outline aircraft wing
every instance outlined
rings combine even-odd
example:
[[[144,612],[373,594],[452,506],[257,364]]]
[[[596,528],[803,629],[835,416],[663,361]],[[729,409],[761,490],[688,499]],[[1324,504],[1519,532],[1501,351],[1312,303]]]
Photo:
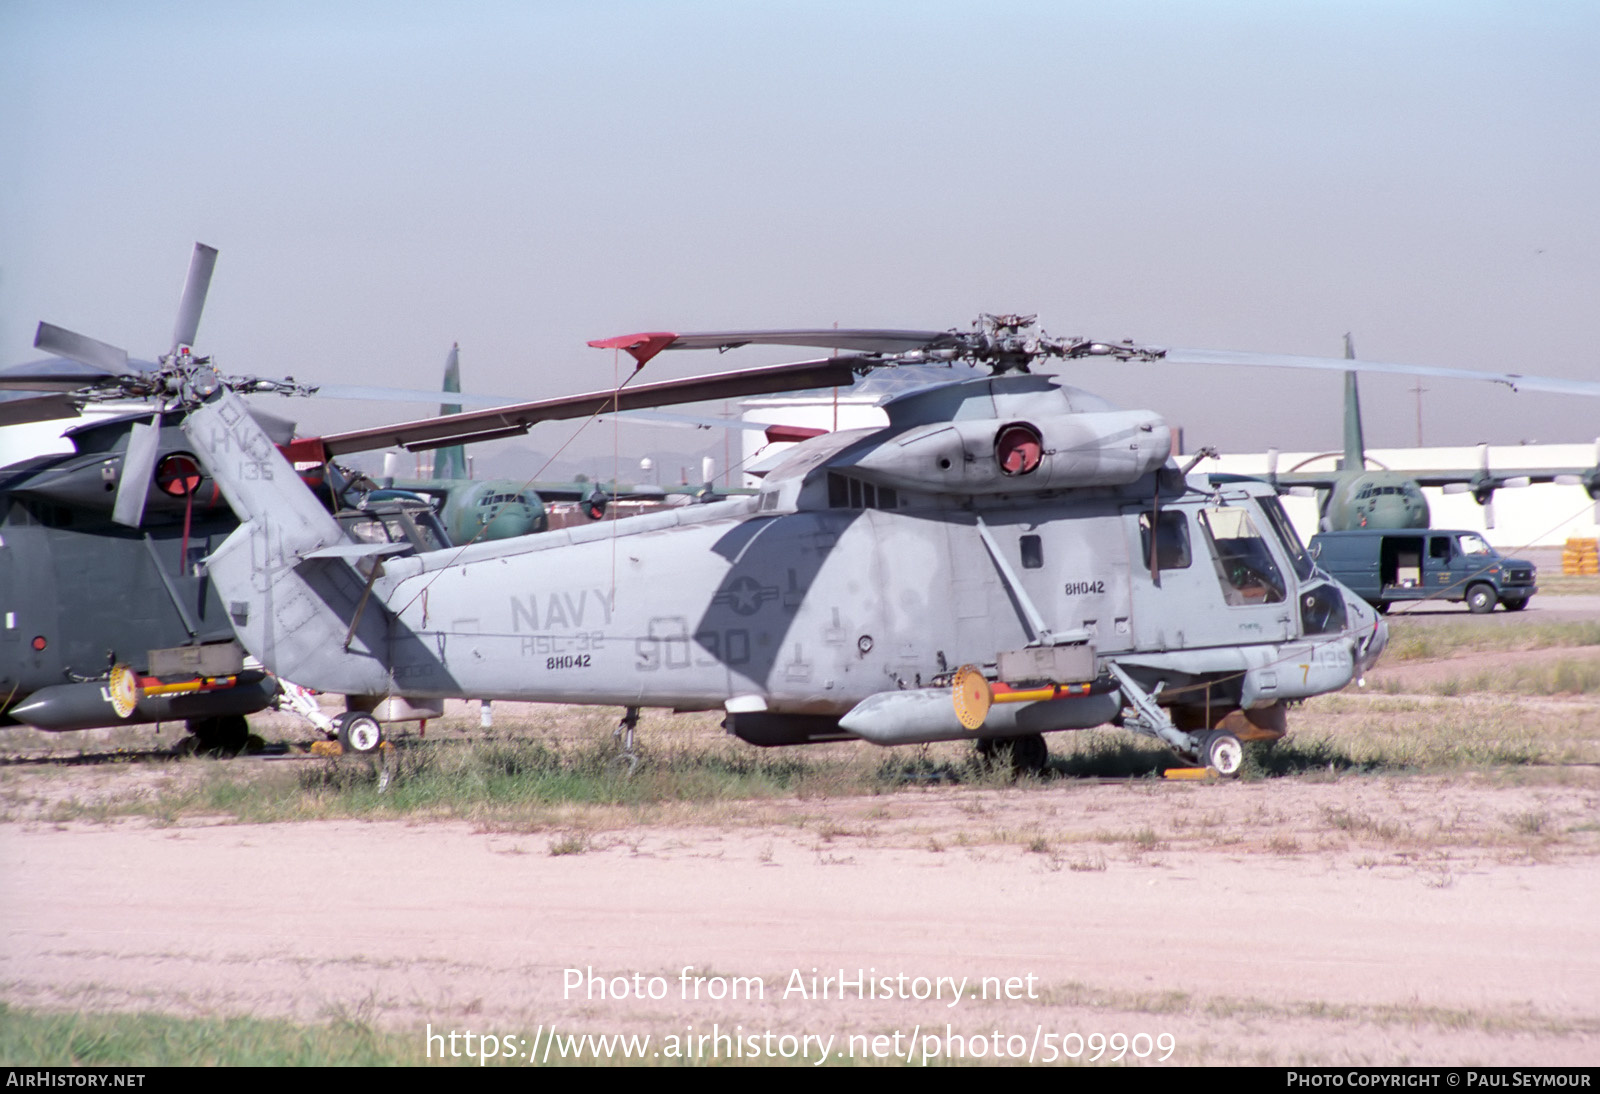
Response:
[[[552,481],[531,480],[520,484],[520,489],[530,490],[545,501],[581,501],[598,492],[609,499],[659,499],[674,491],[668,488],[652,484],[613,483],[605,481]],[[485,482],[505,483],[508,487],[518,485],[515,477],[500,476],[493,479],[395,479],[389,489],[410,492],[447,500],[453,492],[478,486]]]
[[[611,483],[600,481],[544,482],[529,482],[529,487],[545,501],[582,501],[598,492],[609,500],[658,499],[665,497],[668,491],[661,486],[650,484]]]
[[[1273,476],[1264,474],[1252,476],[1271,482],[1281,490],[1286,487],[1302,487],[1320,490],[1331,490],[1337,485],[1340,472],[1286,472]]]
[[[409,492],[446,502],[455,490],[469,488],[476,485],[476,481],[469,479],[409,479],[395,478],[390,481],[385,477],[389,484],[380,489]]]
[[[1508,468],[1486,473],[1481,469],[1460,468],[1424,470],[1392,469],[1389,473],[1409,479],[1424,487],[1442,487],[1455,484],[1486,485],[1497,487],[1518,486],[1533,483],[1555,483],[1581,485],[1596,469],[1587,467],[1533,468]],[[1276,483],[1280,487],[1308,487],[1314,489],[1333,489],[1338,483],[1341,472],[1285,472],[1272,476],[1264,474],[1252,476]]]
[[[1487,481],[1497,487],[1535,483],[1560,483],[1581,485],[1584,477],[1593,473],[1594,468],[1578,467],[1559,468],[1509,468],[1490,472],[1486,475],[1482,470],[1449,469],[1424,471],[1399,471],[1425,487],[1441,487],[1458,483],[1477,484]]]

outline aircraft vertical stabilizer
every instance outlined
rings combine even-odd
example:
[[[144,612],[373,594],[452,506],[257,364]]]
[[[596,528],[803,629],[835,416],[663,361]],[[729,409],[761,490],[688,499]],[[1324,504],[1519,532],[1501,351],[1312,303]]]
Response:
[[[462,480],[469,478],[464,445],[454,445],[437,449],[433,457],[433,477],[439,479]],[[443,391],[447,393],[457,393],[461,392],[459,370],[459,344],[453,344],[446,363],[443,386]],[[462,407],[457,404],[440,404],[440,415],[451,415],[461,413]]]
[[[1364,439],[1360,412],[1357,373],[1349,370],[1345,375],[1344,445],[1344,454],[1338,465],[1340,470],[1360,472],[1365,469]],[[1347,333],[1345,337],[1345,358],[1351,360],[1355,358],[1351,336]]]
[[[367,576],[381,561],[376,557],[355,558],[350,552],[362,553],[306,487],[236,394],[218,385],[183,423],[184,431],[242,523],[207,560],[207,570],[240,641],[271,672],[313,688],[384,695],[388,690],[388,617],[384,609],[362,611]]]

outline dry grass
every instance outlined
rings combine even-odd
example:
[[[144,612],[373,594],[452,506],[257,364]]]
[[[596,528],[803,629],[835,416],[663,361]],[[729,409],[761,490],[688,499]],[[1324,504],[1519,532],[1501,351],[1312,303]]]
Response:
[[[232,761],[173,756],[174,731],[143,728],[51,735],[13,729],[0,737],[0,820],[99,821],[134,815],[162,825],[202,816],[243,822],[399,816],[466,820],[492,830],[553,832],[552,854],[581,853],[561,833],[654,823],[745,823],[806,813],[795,804],[860,799],[873,814],[844,820],[836,805],[800,821],[824,845],[895,826],[890,796],[932,786],[1052,794],[1085,778],[1127,780],[1154,793],[1172,793],[1159,778],[1175,757],[1153,741],[1113,728],[1050,735],[1051,767],[1045,778],[1014,781],[1005,771],[982,768],[964,742],[886,750],[859,743],[762,750],[726,736],[715,714],[672,716],[648,710],[639,730],[641,765],[631,776],[617,758],[616,709],[498,704],[493,731],[479,730],[475,705],[453,704],[454,716],[429,725],[426,738],[400,736],[385,788],[372,761],[244,758]],[[1502,780],[1562,765],[1600,762],[1600,664],[1559,659],[1446,683],[1426,697],[1350,691],[1311,700],[1291,713],[1291,736],[1271,749],[1252,747],[1243,777],[1316,780],[1363,774],[1490,772]],[[1600,623],[1486,626],[1475,616],[1455,622],[1397,628],[1398,644],[1412,652],[1600,643]],[[1118,833],[1109,841],[1146,852],[1171,843],[1238,831],[1214,809],[1177,817],[1172,826]],[[1014,831],[990,817],[962,834],[973,843],[1015,842],[1046,858],[1087,837],[1034,829]],[[977,819],[995,807],[995,798],[970,794],[958,805]],[[1267,850],[1299,854],[1317,843],[1295,834]],[[920,833],[917,844],[950,844],[949,833]]]
[[[1538,576],[1539,596],[1600,595],[1600,576],[1590,575],[1569,575],[1561,573],[1559,567],[1541,566]]]
[[[1526,622],[1491,622],[1478,617],[1466,616],[1446,624],[1435,621],[1406,620],[1402,614],[1389,618],[1390,642],[1383,656],[1385,663],[1434,660],[1471,652],[1511,651],[1600,645],[1600,621]]]
[[[1307,770],[1319,763],[1337,770],[1436,771],[1600,763],[1600,707],[1592,703],[1518,700],[1504,695],[1464,694],[1455,697],[1397,696],[1348,692],[1308,701],[1292,719],[1293,732],[1272,754],[1266,765],[1273,774]]]
[[[379,767],[366,760],[214,760],[156,757],[114,764],[32,763],[0,767],[0,818],[62,822],[138,816],[162,825],[201,815],[242,822],[311,820],[334,817],[410,817],[464,819],[495,830],[566,831],[594,816],[605,826],[649,823],[744,823],[746,818],[794,812],[795,803],[862,800],[863,816],[846,820],[834,807],[804,822],[823,844],[894,826],[885,796],[936,785],[1036,794],[1088,777],[1131,780],[1166,794],[1158,775],[1175,760],[1157,743],[1112,729],[1053,735],[1050,777],[1018,781],[979,766],[962,743],[885,751],[862,743],[763,751],[728,738],[704,717],[650,717],[639,739],[643,762],[632,776],[617,762],[609,712],[536,708],[526,725],[501,724],[492,737],[401,742],[390,761],[388,786],[381,789]],[[1414,698],[1350,694],[1313,699],[1294,714],[1292,736],[1270,750],[1252,751],[1246,778],[1329,778],[1354,773],[1504,772],[1537,766],[1600,762],[1600,706],[1546,701],[1543,706],[1502,697]],[[1053,832],[1013,831],[991,823],[995,841],[1032,845],[1043,855],[1059,843]],[[1229,827],[1219,816],[1203,812],[1180,821],[1195,833]],[[994,807],[993,800],[974,794],[958,805],[977,819]],[[1115,837],[1150,850],[1167,840],[1167,832]]]
[[[1438,695],[1452,696],[1476,693],[1504,693],[1541,696],[1562,695],[1588,695],[1600,693],[1600,662],[1560,658],[1538,664],[1509,666],[1446,678],[1430,685],[1429,690]]]

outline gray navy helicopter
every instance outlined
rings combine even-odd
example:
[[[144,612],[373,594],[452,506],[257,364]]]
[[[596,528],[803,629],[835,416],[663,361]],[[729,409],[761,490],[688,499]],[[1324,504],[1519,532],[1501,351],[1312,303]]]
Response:
[[[831,330],[632,335],[591,344],[629,352],[641,367],[662,349],[727,348],[759,343],[845,348],[828,358],[510,406],[320,438],[321,458],[377,447],[425,448],[527,431],[537,421],[786,390],[849,385],[859,373],[905,363],[969,364],[987,374],[913,391],[886,403],[887,427],[831,433],[797,444],[752,495],[512,539],[434,551],[354,540],[309,490],[239,397],[267,382],[223,377],[184,345],[139,379],[142,392],[184,415],[182,430],[242,524],[206,557],[205,570],[242,645],[272,673],[353,699],[336,727],[346,749],[364,753],[380,746],[382,727],[365,709],[375,699],[469,697],[623,706],[628,753],[640,707],[724,711],[729,732],[764,747],[859,738],[883,746],[963,739],[1008,752],[1021,770],[1045,765],[1044,733],[1112,724],[1161,740],[1185,759],[1234,775],[1245,740],[1281,737],[1289,703],[1346,686],[1375,662],[1388,639],[1384,623],[1361,598],[1315,569],[1267,483],[1176,466],[1169,427],[1153,410],[1124,410],[1030,368],[1042,360],[1099,357],[1269,363],[1305,362],[1047,337],[1025,317],[985,316],[969,331]],[[1549,381],[1586,394],[1600,394],[1600,383]],[[1510,377],[1428,368],[1422,372],[1510,381]]]

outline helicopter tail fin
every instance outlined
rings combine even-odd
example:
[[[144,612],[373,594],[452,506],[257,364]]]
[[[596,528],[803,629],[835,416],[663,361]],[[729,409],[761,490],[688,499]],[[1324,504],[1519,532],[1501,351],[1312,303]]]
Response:
[[[1345,375],[1344,439],[1344,454],[1339,464],[1339,469],[1359,472],[1365,469],[1364,441],[1360,410],[1357,374],[1349,370]],[[1345,358],[1353,360],[1355,356],[1351,336],[1345,333]]]
[[[388,691],[383,655],[387,647],[386,613],[380,609],[362,611],[367,576],[378,559],[347,557],[353,546],[336,520],[325,510],[233,392],[222,387],[184,421],[184,431],[242,523],[207,560],[207,572],[243,646],[272,673],[321,690],[381,694]]]
[[[469,476],[464,445],[457,444],[436,449],[433,455],[432,477],[437,479],[466,480]],[[446,363],[442,390],[446,393],[457,393],[461,391],[459,369],[459,344],[453,344]],[[440,407],[440,415],[460,414],[462,407],[458,404],[443,403]]]

